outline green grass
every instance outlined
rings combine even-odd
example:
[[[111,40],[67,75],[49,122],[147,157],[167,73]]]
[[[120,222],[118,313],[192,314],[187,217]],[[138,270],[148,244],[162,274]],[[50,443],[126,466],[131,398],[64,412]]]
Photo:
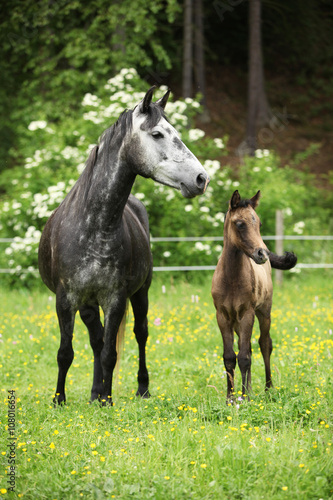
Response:
[[[177,499],[333,499],[333,354],[332,275],[311,271],[286,281],[281,289],[275,287],[271,331],[274,347],[272,358],[274,388],[267,395],[264,391],[264,368],[259,349],[257,323],[253,335],[252,393],[247,403],[231,406],[226,405],[226,383],[222,355],[222,343],[210,294],[211,273],[204,284],[171,283],[160,275],[155,279],[150,296],[148,361],[152,399],[139,401],[135,396],[138,353],[132,329],[133,319],[130,311],[127,321],[127,331],[118,378],[114,385],[112,408],[101,408],[96,404],[88,405],[92,379],[92,353],[84,326],[77,317],[74,342],[75,358],[67,379],[67,406],[54,409],[52,404],[57,374],[56,356],[59,340],[54,298],[50,299],[47,293],[0,290],[1,375],[0,452],[0,497],[32,499]],[[14,390],[16,399],[16,481],[15,494],[8,492],[8,443],[9,431],[7,417],[8,390]],[[236,372],[236,394],[240,388],[240,372]],[[167,293],[161,293],[164,279]]]

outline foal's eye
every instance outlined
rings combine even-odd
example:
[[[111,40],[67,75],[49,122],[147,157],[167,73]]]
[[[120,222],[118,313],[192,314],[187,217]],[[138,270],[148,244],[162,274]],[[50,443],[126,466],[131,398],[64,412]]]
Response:
[[[153,133],[152,131],[152,137],[153,135],[154,139],[160,139],[164,137],[162,133],[158,131],[154,131]]]
[[[243,221],[236,221],[235,226],[236,224],[237,229],[241,230],[242,228],[243,230],[246,225]]]

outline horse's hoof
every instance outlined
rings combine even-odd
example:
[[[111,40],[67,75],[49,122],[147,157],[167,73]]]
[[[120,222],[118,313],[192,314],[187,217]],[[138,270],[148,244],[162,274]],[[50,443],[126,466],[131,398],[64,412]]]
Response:
[[[136,391],[136,396],[141,397],[143,399],[149,399],[151,396],[148,389],[147,390],[143,392],[138,389],[137,393]]]
[[[62,406],[66,404],[66,399],[64,395],[55,395],[55,397],[53,399],[53,404],[55,408]]]

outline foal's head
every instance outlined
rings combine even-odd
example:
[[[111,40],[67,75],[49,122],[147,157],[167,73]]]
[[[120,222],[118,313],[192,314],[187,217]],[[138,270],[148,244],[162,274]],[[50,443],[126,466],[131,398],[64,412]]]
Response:
[[[260,232],[260,220],[255,210],[259,203],[260,191],[258,191],[254,197],[250,199],[241,199],[237,189],[233,194],[229,204],[229,209],[226,218],[224,228],[224,236],[226,241],[245,253],[249,257],[253,259],[258,264],[263,264],[268,260],[269,256],[268,250],[262,239]]]

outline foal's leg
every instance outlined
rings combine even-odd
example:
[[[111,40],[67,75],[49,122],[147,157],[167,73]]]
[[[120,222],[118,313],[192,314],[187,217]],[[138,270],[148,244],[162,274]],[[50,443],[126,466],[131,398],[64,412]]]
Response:
[[[234,341],[234,335],[233,326],[230,320],[226,319],[226,318],[221,311],[217,310],[216,314],[218,325],[222,334],[223,344],[224,349],[223,354],[224,363],[227,375],[227,399],[230,399],[234,391],[234,378],[236,362],[236,355],[234,351],[233,345]]]
[[[271,378],[270,358],[273,348],[272,344],[272,340],[270,336],[270,325],[271,323],[270,314],[267,316],[257,310],[257,317],[259,322],[260,330],[260,334],[259,343],[265,366],[265,370],[266,382],[265,386],[266,390],[267,390],[273,386]]]
[[[149,379],[148,371],[146,365],[146,344],[148,336],[148,322],[147,318],[148,308],[148,286],[144,286],[130,298],[135,320],[134,331],[139,349],[139,359],[138,382],[138,389],[136,395],[145,398],[149,398],[150,394],[148,389]]]
[[[99,306],[86,306],[81,307],[79,311],[82,320],[88,329],[90,341],[94,356],[94,373],[91,394],[91,402],[98,399],[103,390],[103,373],[101,363],[100,356],[104,343],[103,339],[104,331],[100,318]]]
[[[252,352],[251,343],[251,339],[255,315],[253,311],[247,311],[243,316],[240,321],[237,330],[239,337],[239,341],[238,364],[241,372],[242,380],[242,391],[243,395],[247,394],[251,389],[251,356]]]
[[[126,296],[121,297],[117,297],[114,301],[103,306],[105,320],[104,323],[104,345],[100,357],[103,374],[103,387],[100,396],[101,401],[104,406],[108,404],[112,405],[112,378],[117,359],[117,353],[116,346],[118,330],[126,310]]]
[[[72,345],[73,332],[74,328],[75,311],[71,306],[64,292],[59,290],[56,297],[56,309],[59,323],[61,338],[57,357],[58,367],[58,378],[56,392],[55,396],[53,400],[54,404],[66,403],[65,390],[65,381],[68,370],[72,363],[74,357],[74,353]]]

